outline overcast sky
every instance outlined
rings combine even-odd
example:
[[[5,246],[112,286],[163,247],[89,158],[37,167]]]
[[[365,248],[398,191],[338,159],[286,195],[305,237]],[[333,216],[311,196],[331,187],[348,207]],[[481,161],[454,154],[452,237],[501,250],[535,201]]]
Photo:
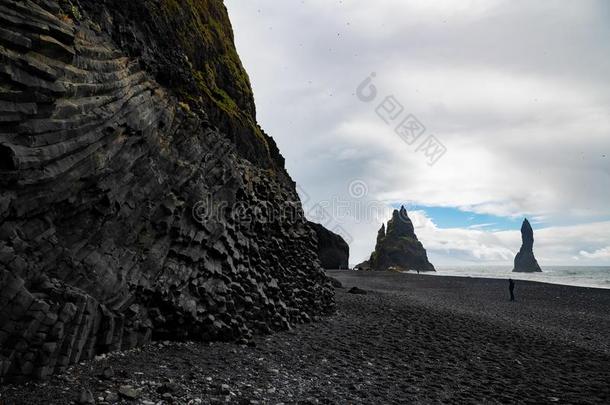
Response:
[[[405,204],[434,265],[510,264],[520,245],[519,229],[524,215],[531,219],[535,234],[535,252],[541,265],[610,265],[610,1],[420,0],[341,0],[225,0],[234,27],[237,48],[253,84],[260,125],[277,141],[290,174],[299,186],[308,216],[345,235],[350,244],[352,265],[370,256],[380,223],[388,219],[392,208]]]

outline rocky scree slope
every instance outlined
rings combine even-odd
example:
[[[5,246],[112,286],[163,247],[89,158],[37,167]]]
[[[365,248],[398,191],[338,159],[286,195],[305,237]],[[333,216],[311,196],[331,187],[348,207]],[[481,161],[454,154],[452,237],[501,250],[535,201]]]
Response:
[[[100,353],[134,347],[155,338],[246,340],[253,334],[285,329],[333,310],[333,291],[317,260],[315,234],[306,223],[297,194],[274,142],[256,125],[254,103],[249,82],[236,53],[227,12],[220,0],[156,1],[81,0],[63,1],[0,1],[0,382],[41,378]]]

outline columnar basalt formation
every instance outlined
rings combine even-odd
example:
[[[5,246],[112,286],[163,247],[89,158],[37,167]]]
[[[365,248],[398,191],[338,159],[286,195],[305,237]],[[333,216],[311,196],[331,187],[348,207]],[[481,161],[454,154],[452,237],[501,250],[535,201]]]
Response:
[[[421,243],[416,236],[412,222],[408,216],[406,209],[402,206],[399,210],[394,210],[392,217],[388,222],[387,227],[383,224],[378,233],[375,249],[368,262],[359,265],[364,268],[366,263],[371,270],[402,270],[435,271],[434,266],[429,262],[426,251]]]
[[[522,241],[522,245],[514,260],[514,267],[513,272],[540,272],[542,271],[534,255],[533,250],[534,239],[533,230],[528,220],[524,219],[521,229]]]
[[[333,310],[333,291],[317,260],[315,236],[307,224],[295,189],[273,140],[257,126],[250,84],[234,49],[230,24],[222,0],[202,0],[191,2],[131,0],[29,1],[0,1],[0,382],[43,377],[100,353],[139,346],[152,338],[245,340],[254,333],[285,329]]]
[[[317,251],[321,264],[324,269],[347,269],[349,266],[349,246],[345,240],[339,235],[329,230],[320,224],[309,222],[310,225],[316,233],[318,245]]]

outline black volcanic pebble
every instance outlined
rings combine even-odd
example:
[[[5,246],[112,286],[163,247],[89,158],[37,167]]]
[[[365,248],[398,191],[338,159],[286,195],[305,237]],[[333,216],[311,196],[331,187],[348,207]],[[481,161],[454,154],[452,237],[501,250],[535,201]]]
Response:
[[[113,377],[114,379],[114,370],[110,367],[105,367],[100,376],[101,378],[107,380],[111,380]]]

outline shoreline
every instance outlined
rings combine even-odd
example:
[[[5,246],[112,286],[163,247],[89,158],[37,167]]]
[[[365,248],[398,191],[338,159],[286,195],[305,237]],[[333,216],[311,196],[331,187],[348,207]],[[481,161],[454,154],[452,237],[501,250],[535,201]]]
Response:
[[[505,269],[513,267],[500,265],[494,266],[485,266],[481,265],[476,267],[466,266],[442,267],[436,269],[436,272],[420,272],[420,275],[426,275],[440,277],[459,277],[464,278],[505,279],[512,278],[516,280],[577,287],[610,290],[610,266],[586,266],[578,269],[598,269],[601,271],[608,271],[607,279],[603,285],[595,282],[586,282],[587,278],[574,276],[579,279],[573,281],[562,279],[553,269],[564,269],[571,266],[546,266],[541,273],[526,273],[507,271],[504,273],[491,272],[490,275],[476,274],[476,270],[481,270],[493,268],[497,271],[497,269]],[[475,269],[475,274],[459,274],[460,269]],[[416,270],[407,270],[405,271],[399,271],[399,273],[417,275]],[[331,269],[325,271],[347,271],[343,269]],[[557,280],[548,279],[556,276]],[[545,279],[534,279],[536,278],[547,278]]]
[[[530,274],[528,273],[513,273],[517,276],[510,277],[519,282],[527,282],[571,287],[591,289],[610,290],[610,284],[608,287],[604,287],[597,285],[583,285],[537,280],[518,278],[518,274]],[[484,279],[503,280],[505,281],[509,278],[503,278],[495,276],[489,276],[489,277],[478,275],[468,275],[448,274],[443,272],[443,270],[437,271],[435,272],[420,272],[420,275],[439,277],[450,277],[472,279]],[[397,273],[409,275],[418,275],[415,271],[401,271]],[[326,270],[329,271],[339,271],[337,270]]]

